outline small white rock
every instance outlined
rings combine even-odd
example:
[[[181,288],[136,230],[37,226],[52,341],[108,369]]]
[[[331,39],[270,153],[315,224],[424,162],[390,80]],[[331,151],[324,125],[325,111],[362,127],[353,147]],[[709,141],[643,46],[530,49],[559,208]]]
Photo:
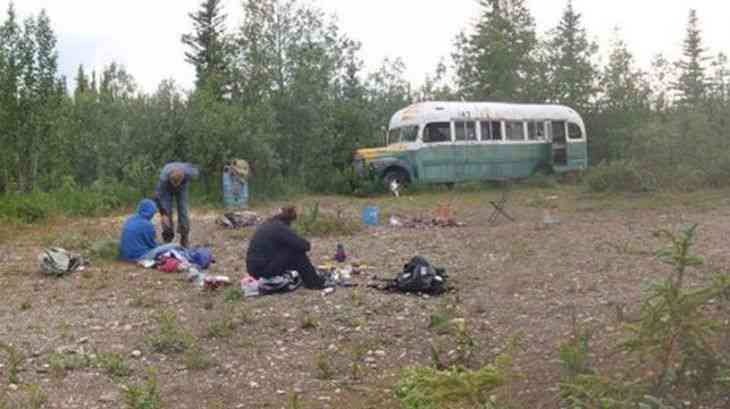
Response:
[[[134,350],[133,352],[132,350],[131,356],[135,358],[138,358],[142,356],[142,352],[138,350]]]

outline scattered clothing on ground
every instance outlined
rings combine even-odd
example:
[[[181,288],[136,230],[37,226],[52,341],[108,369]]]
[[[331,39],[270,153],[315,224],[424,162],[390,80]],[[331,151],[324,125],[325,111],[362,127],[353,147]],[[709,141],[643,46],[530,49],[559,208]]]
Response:
[[[401,217],[393,215],[389,220],[389,225],[393,227],[410,228],[420,228],[443,227],[462,227],[466,225],[464,222],[459,222],[452,218],[426,217],[421,216],[407,217]]]

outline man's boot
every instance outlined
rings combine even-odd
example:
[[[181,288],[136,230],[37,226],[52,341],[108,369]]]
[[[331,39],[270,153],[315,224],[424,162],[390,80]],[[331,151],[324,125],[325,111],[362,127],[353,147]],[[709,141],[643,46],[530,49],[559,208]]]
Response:
[[[189,246],[189,232],[187,231],[180,231],[180,245],[184,248],[188,248]]]

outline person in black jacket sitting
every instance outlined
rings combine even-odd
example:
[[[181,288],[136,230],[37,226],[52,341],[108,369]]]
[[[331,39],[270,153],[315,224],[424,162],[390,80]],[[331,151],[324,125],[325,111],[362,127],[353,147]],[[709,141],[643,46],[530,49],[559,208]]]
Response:
[[[248,273],[255,278],[270,278],[281,275],[286,271],[297,270],[301,276],[305,287],[312,289],[321,289],[325,287],[326,280],[318,274],[307,254],[311,248],[310,242],[299,236],[290,226],[297,217],[296,209],[292,207],[283,207],[280,212],[259,226],[256,230],[251,240],[247,251],[246,262]]]

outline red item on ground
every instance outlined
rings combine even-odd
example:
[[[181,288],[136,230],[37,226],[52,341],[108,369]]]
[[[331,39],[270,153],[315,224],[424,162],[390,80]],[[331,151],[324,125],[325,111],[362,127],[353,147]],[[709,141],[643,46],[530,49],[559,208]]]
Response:
[[[164,257],[160,259],[157,268],[158,270],[163,272],[170,273],[176,272],[181,261],[173,257]]]

